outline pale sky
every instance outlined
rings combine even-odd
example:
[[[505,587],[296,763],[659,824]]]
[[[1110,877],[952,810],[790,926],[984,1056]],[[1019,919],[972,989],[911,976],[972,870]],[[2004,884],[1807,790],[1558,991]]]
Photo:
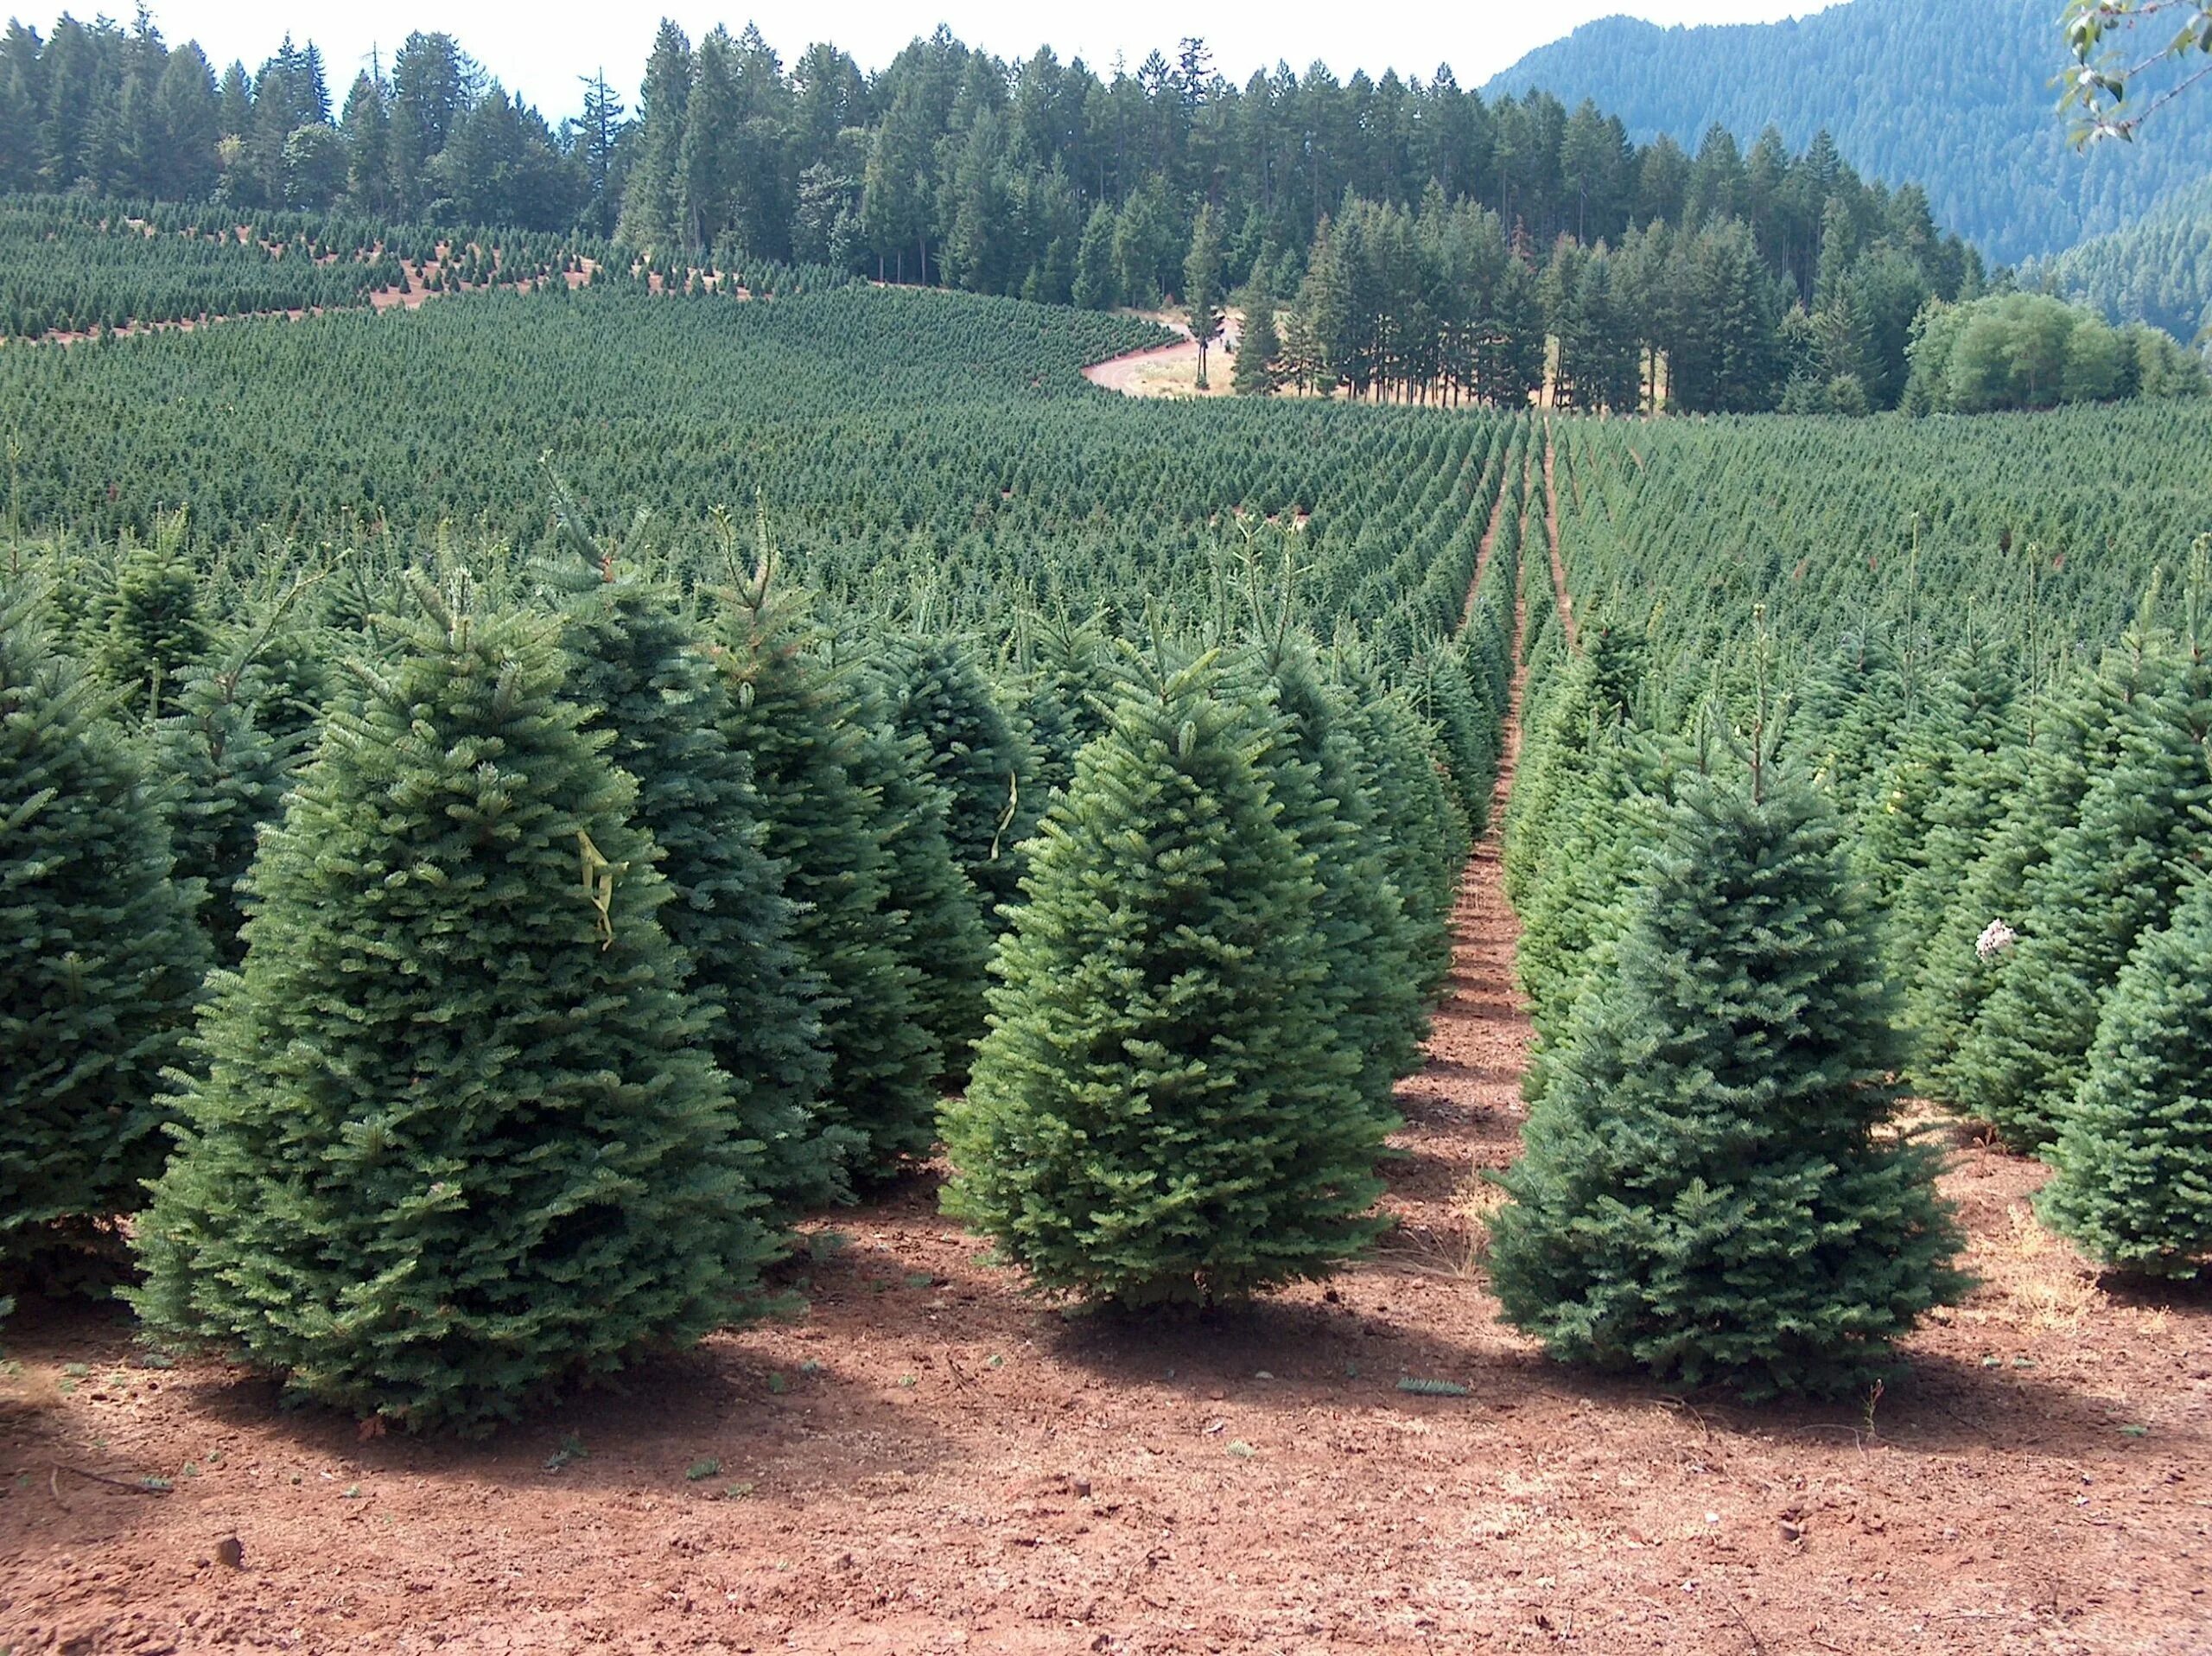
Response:
[[[720,22],[736,30],[751,19],[788,65],[811,41],[826,38],[852,53],[866,70],[880,67],[912,38],[944,22],[961,40],[1004,58],[1022,57],[1047,43],[1065,60],[1081,54],[1103,78],[1119,52],[1133,69],[1154,46],[1171,55],[1178,37],[1196,32],[1207,39],[1217,69],[1238,82],[1282,59],[1300,71],[1318,58],[1343,77],[1359,68],[1428,77],[1440,61],[1449,63],[1462,86],[1476,87],[1532,49],[1595,17],[1626,11],[1662,24],[1768,21],[1822,9],[1821,0],[1556,0],[1541,4],[1476,0],[1446,5],[1283,3],[1281,0],[1223,0],[1164,4],[1154,0],[1079,4],[1071,11],[1010,0],[930,0],[899,7],[836,0],[733,0],[728,4],[645,0],[382,0],[377,4],[318,5],[270,0],[156,0],[154,19],[171,43],[197,38],[218,69],[235,57],[257,68],[288,31],[321,48],[334,102],[376,47],[386,56],[411,29],[448,30],[493,74],[556,121],[578,106],[577,77],[600,66],[631,104],[659,16],[672,16],[694,40]],[[18,11],[43,31],[53,15]],[[112,12],[128,17],[129,0],[116,0]]]

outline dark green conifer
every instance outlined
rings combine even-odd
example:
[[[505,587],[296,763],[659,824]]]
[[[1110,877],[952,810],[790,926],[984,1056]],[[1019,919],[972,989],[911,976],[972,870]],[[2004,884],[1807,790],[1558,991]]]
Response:
[[[941,634],[899,639],[889,644],[880,656],[887,710],[894,729],[925,744],[930,774],[950,798],[946,830],[954,859],[980,895],[986,927],[995,936],[999,930],[998,908],[1016,900],[1022,864],[1016,848],[1032,834],[1042,806],[1030,748],[1003,710],[970,646],[957,636]]]
[[[2082,1088],[2065,1113],[2051,1157],[2055,1172],[2037,1199],[2040,1216],[2101,1264],[2145,1276],[2192,1278],[2212,1259],[2212,880],[2199,877],[2175,910],[2170,926],[2146,934],[2137,946],[2105,1007]]]
[[[2166,922],[2188,867],[2202,864],[2212,838],[2205,816],[2212,799],[2212,664],[2191,638],[2179,653],[2154,661],[2148,685],[2120,710],[2115,761],[2088,785],[2076,819],[2053,841],[2050,857],[2029,885],[2011,957],[1950,1068],[1958,1107],[1995,1125],[2009,1144],[2027,1150],[2047,1145],[2082,1081],[2102,1008],[2137,939]]]
[[[1417,1068],[1429,1022],[1415,971],[1416,934],[1389,867],[1389,850],[1395,828],[1377,811],[1374,773],[1352,737],[1342,693],[1325,680],[1311,642],[1287,628],[1254,653],[1262,695],[1271,698],[1279,729],[1267,755],[1266,770],[1278,808],[1278,823],[1313,863],[1317,890],[1313,917],[1315,942],[1328,966],[1329,1017],[1343,1043],[1360,1058],[1360,1094],[1369,1108],[1397,1125],[1392,1095],[1395,1081]]]
[[[1386,695],[1356,675],[1347,680],[1349,732],[1373,768],[1376,813],[1392,830],[1384,847],[1385,866],[1412,928],[1411,957],[1414,984],[1425,997],[1435,997],[1449,976],[1452,962],[1452,916],[1471,843],[1446,780],[1433,758],[1433,731],[1401,691]]]
[[[198,1041],[205,1067],[181,1102],[186,1130],[135,1239],[148,1277],[133,1303],[156,1332],[232,1347],[306,1397],[418,1429],[485,1430],[556,1384],[612,1373],[646,1349],[692,1341],[740,1313],[770,1247],[747,1176],[760,1147],[735,1137],[726,1082],[706,1054],[701,1017],[678,989],[684,967],[655,917],[666,895],[650,838],[630,825],[635,791],[561,695],[561,659],[547,622],[469,612],[467,593],[423,584],[420,619],[389,624],[397,653],[341,706],[256,865],[244,971],[222,976]]]
[[[1358,1059],[1325,1017],[1328,971],[1311,921],[1318,895],[1313,863],[1280,827],[1263,770],[1268,723],[1231,700],[1211,657],[1132,685],[1116,707],[1111,732],[1084,750],[1071,789],[1054,806],[1033,848],[1028,895],[1001,951],[993,1016],[966,1099],[947,1105],[944,1134],[956,1171],[946,1207],[987,1233],[1042,1287],[1126,1304],[1230,1299],[1330,1271],[1376,1234],[1375,1163],[1385,1122],[1358,1097]]]
[[[754,1183],[783,1212],[849,1197],[845,1163],[861,1148],[852,1130],[823,1128],[815,1115],[830,1071],[817,1006],[822,988],[793,941],[798,915],[785,892],[785,869],[765,850],[766,809],[753,785],[750,764],[728,742],[728,691],[699,650],[694,631],[664,585],[622,564],[571,528],[579,547],[598,555],[593,564],[574,557],[547,572],[563,604],[567,696],[587,709],[586,731],[610,731],[609,759],[638,781],[636,820],[660,847],[671,901],[658,912],[663,927],[689,963],[688,991],[715,1016],[710,1049],[728,1080],[741,1133],[764,1146]]]
[[[1027,673],[1020,690],[1020,706],[1035,765],[1037,806],[1039,816],[1054,791],[1064,790],[1072,780],[1077,755],[1088,742],[1103,732],[1106,720],[1098,699],[1110,693],[1110,675],[1101,659],[1105,646],[1096,625],[1072,623],[1065,618],[1033,621],[1027,630]]]
[[[28,590],[0,596],[0,924],[10,944],[0,965],[0,1089],[7,1100],[0,1130],[0,1256],[22,1256],[142,1206],[143,1181],[158,1173],[167,1153],[163,1073],[177,1062],[208,963],[206,941],[193,923],[191,883],[173,877],[171,845],[135,757],[102,716],[113,698],[76,664],[48,649]]]
[[[874,806],[871,825],[886,857],[887,910],[899,920],[887,935],[914,980],[916,1015],[940,1058],[936,1080],[947,1087],[964,1086],[975,1045],[983,1034],[987,976],[994,933],[986,929],[979,895],[955,860],[948,830],[954,799],[931,774],[929,750],[919,736],[903,734],[890,724],[884,707],[872,700],[856,710],[857,735],[847,771]]]
[[[827,1127],[852,1131],[865,1141],[855,1175],[882,1177],[931,1147],[942,1052],[925,1021],[918,973],[899,933],[906,919],[891,901],[893,864],[885,843],[880,802],[855,775],[864,735],[849,694],[814,652],[821,641],[802,594],[789,589],[765,555],[750,576],[723,595],[714,623],[712,655],[726,679],[728,739],[751,761],[768,830],[767,846],[785,865],[785,894],[798,905],[794,941],[823,988],[818,1007],[831,1070],[819,1114]]]
[[[1960,1073],[1961,1056],[1984,1007],[2012,967],[2012,948],[1992,946],[1991,925],[2001,921],[2008,932],[2024,915],[2024,895],[2039,882],[2056,842],[2077,817],[2089,786],[2115,761],[2121,711],[2146,685],[2152,661],[2139,635],[2094,673],[2084,674],[2065,692],[2038,701],[2026,749],[2009,751],[1999,768],[1999,787],[2009,785],[1997,823],[1948,901],[1937,933],[1927,951],[1905,1014],[1915,1041],[1913,1076],[1936,1097],[1955,1104],[1971,1083]]]
[[[208,646],[208,627],[200,610],[199,578],[185,545],[186,519],[181,512],[162,521],[154,542],[128,550],[118,562],[105,635],[99,642],[99,666],[107,681],[127,692],[127,704],[142,716],[156,714],[188,667],[202,657]]]
[[[1934,1188],[1934,1156],[1919,1143],[1878,1135],[1891,1110],[1893,1047],[1868,919],[1849,885],[1835,813],[1807,784],[1776,770],[1756,729],[1750,776],[1685,778],[1609,982],[1586,996],[1528,1123],[1526,1155],[1502,1180],[1512,1199],[1492,1223],[1491,1272],[1504,1315],[1567,1361],[1646,1372],[1669,1385],[1726,1385],[1749,1394],[1842,1392],[1879,1373],[1891,1341],[1964,1286],[1948,1264],[1960,1239]]]

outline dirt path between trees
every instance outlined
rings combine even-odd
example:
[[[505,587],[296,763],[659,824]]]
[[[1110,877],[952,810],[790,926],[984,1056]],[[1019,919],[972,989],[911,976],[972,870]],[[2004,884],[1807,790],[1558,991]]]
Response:
[[[811,1225],[817,1259],[791,1274],[804,1309],[633,1375],[627,1392],[573,1402],[481,1446],[368,1436],[324,1411],[279,1412],[270,1385],[215,1361],[149,1362],[117,1315],[27,1304],[3,1330],[13,1367],[0,1381],[0,1644],[28,1652],[194,1653],[243,1646],[385,1655],[524,1652],[1095,1653],[1580,1652],[1808,1656],[1817,1652],[2202,1655],[2212,1593],[2212,1295],[2183,1289],[2158,1302],[2113,1296],[2027,1216],[2032,1164],[1965,1146],[1946,1184],[1964,1211],[1982,1289],[1909,1342],[1912,1373],[1885,1395],[1840,1406],[1754,1409],[1560,1369],[1497,1321],[1478,1245],[1490,1191],[1475,1175],[1516,1154],[1529,1032],[1511,987],[1514,936],[1493,832],[1472,861],[1457,913],[1458,963],[1421,1073],[1402,1086],[1388,1206],[1401,1225],[1376,1257],[1335,1280],[1213,1319],[1137,1324],[1059,1315],[939,1213],[930,1179]],[[1402,1380],[1453,1381],[1467,1397],[1414,1395]],[[1520,748],[1515,719],[1498,785],[1502,806]]]
[[[1128,353],[1084,367],[1080,372],[1094,385],[1132,397],[1198,396],[1194,382],[1198,355],[1197,343],[1184,322],[1165,314],[1143,313],[1151,320],[1182,336],[1173,342]],[[1223,333],[1209,346],[1210,394],[1227,394],[1237,336],[1243,327],[1242,314],[1233,310],[1226,312]]]

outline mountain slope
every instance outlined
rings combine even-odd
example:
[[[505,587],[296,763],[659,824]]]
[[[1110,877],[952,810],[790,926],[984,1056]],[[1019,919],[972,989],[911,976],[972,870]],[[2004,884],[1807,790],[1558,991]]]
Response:
[[[1545,88],[1572,105],[1586,96],[1620,117],[1639,139],[1666,132],[1691,150],[1716,121],[1747,141],[1770,123],[1797,149],[1824,126],[1863,174],[1891,182],[1923,185],[1938,217],[2003,264],[2056,253],[2088,238],[2129,226],[2164,199],[2212,173],[2212,93],[2183,98],[2160,113],[2134,145],[2105,144],[2086,156],[2071,150],[2051,84],[2064,53],[2054,0],[1855,0],[1810,16],[1769,24],[1662,28],[1622,16],[1597,21],[1525,57],[1490,85],[1492,93]]]
[[[2212,176],[2167,200],[2138,224],[2090,240],[2022,272],[2024,280],[2048,283],[2060,293],[2093,303],[2117,320],[2147,322],[2187,341],[2212,328]]]

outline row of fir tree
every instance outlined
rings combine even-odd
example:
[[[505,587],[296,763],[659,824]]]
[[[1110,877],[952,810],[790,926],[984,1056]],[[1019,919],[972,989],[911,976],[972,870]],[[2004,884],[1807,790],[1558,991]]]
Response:
[[[1129,646],[1084,625],[1035,622],[1012,653],[992,652],[931,621],[829,615],[725,524],[722,581],[677,586],[651,548],[610,549],[583,532],[564,494],[559,551],[473,579],[452,557],[373,573],[356,562],[222,595],[173,528],[118,558],[111,590],[62,594],[19,566],[0,615],[8,951],[0,1048],[11,1105],[0,1148],[0,1252],[11,1277],[47,1287],[131,1259],[130,1300],[151,1337],[237,1353],[307,1397],[419,1429],[486,1430],[545,1393],[760,1314],[798,1214],[899,1176],[944,1142],[956,1169],[945,1200],[1046,1287],[1128,1305],[1225,1299],[1330,1271],[1377,1233],[1376,1161],[1449,965],[1448,913],[1497,767],[1510,644],[1492,620],[1410,667],[1313,645],[1281,614]]]

